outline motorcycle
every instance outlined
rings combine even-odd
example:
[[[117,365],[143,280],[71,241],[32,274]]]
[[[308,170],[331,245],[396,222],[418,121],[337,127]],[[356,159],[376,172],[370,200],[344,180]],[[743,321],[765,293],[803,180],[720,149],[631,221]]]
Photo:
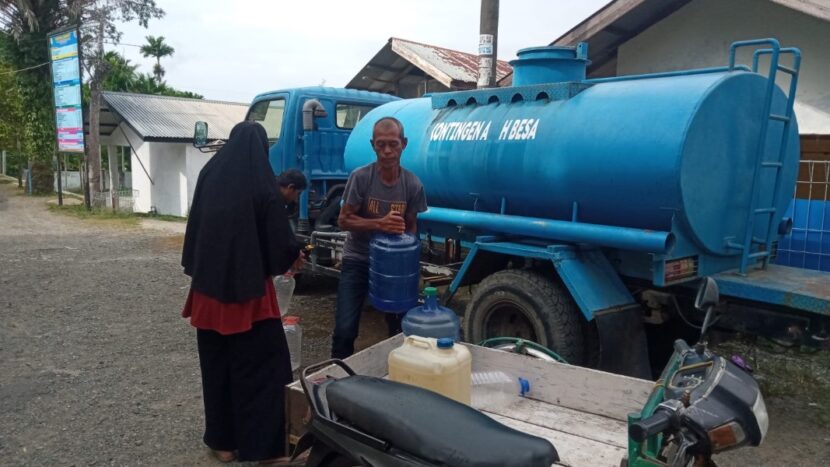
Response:
[[[629,441],[628,458],[623,460],[622,466],[639,467],[652,466],[699,467],[716,465],[712,459],[714,454],[748,445],[757,446],[763,441],[768,429],[769,420],[764,400],[757,383],[747,369],[730,360],[712,353],[707,347],[706,334],[713,321],[713,312],[720,299],[717,283],[709,277],[703,279],[695,300],[695,308],[706,311],[698,343],[692,348],[683,340],[674,341],[674,352],[643,409],[639,414],[630,414],[628,427]]]
[[[310,450],[306,463],[307,467],[381,466],[389,467],[451,466],[458,467],[517,467],[550,466],[559,459],[557,451],[549,441],[510,428],[466,405],[425,389],[380,378],[358,375],[342,360],[333,359],[308,367],[302,372],[301,381],[311,412],[309,431],[299,440],[293,455],[294,459]],[[322,368],[333,364],[341,367],[348,377],[309,381],[309,375]]]

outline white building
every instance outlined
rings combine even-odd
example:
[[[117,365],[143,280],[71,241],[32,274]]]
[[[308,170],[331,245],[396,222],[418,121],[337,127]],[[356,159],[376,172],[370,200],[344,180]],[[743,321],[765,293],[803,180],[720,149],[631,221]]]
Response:
[[[138,192],[134,204],[134,212],[155,212],[168,215],[187,216],[192,199],[198,174],[211,155],[201,152],[192,146],[195,121],[206,121],[209,126],[209,139],[227,138],[233,126],[244,119],[248,108],[247,104],[130,93],[104,92],[101,117],[101,145],[113,148],[120,146],[128,148],[131,155],[131,187]]]
[[[610,3],[554,41],[552,45],[571,45],[581,42],[588,42],[591,61],[589,77],[626,75],[727,65],[729,46],[736,41],[769,37],[778,39],[782,45],[801,48],[803,58],[796,97],[795,110],[801,135],[802,160],[830,160],[830,0],[615,0]],[[738,62],[748,64],[752,62],[751,49],[738,54]],[[779,84],[785,89],[788,82],[786,77],[780,77]],[[784,65],[791,63],[789,57],[781,57]]]

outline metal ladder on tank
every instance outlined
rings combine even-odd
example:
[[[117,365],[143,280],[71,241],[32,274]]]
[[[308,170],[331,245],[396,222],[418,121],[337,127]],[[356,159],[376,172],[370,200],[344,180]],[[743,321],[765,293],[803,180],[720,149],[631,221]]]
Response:
[[[746,231],[743,243],[727,242],[729,248],[742,250],[739,273],[745,275],[751,261],[761,263],[761,269],[766,268],[769,263],[773,239],[779,235],[779,229],[775,225],[777,206],[780,198],[783,182],[781,174],[786,153],[793,115],[793,109],[801,59],[800,49],[794,48],[782,48],[776,39],[762,39],[732,43],[730,49],[729,70],[736,69],[736,52],[738,48],[765,45],[770,47],[754,50],[752,71],[758,73],[759,60],[762,55],[770,55],[770,68],[763,110],[765,117],[761,127],[757,149],[756,163],[754,167],[751,188],[751,199],[746,222]],[[779,71],[790,75],[790,83],[784,115],[771,113],[772,101],[776,85],[776,79]],[[770,122],[783,122],[783,133],[781,137],[776,160],[765,161],[766,141]],[[764,170],[773,170],[775,174],[773,199],[770,206],[760,206],[761,177]],[[767,221],[766,239],[753,236],[756,220],[759,216]],[[779,64],[779,58],[782,53],[792,55],[792,64],[790,68]],[[752,252],[755,245],[759,247],[757,251]]]

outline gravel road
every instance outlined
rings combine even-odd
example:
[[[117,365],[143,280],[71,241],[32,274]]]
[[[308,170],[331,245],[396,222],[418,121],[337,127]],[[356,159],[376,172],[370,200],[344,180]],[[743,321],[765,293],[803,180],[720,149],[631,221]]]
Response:
[[[0,183],[0,428],[0,465],[218,465],[202,446],[202,400],[194,331],[179,315],[189,284],[179,265],[182,236],[173,229],[147,229],[131,222],[82,220],[46,210],[47,199],[21,196],[13,185]],[[741,450],[723,457],[720,465],[830,465],[830,431],[827,418],[814,416],[828,398],[769,398],[771,433],[762,448]],[[291,313],[302,315],[304,330],[304,364],[327,358],[334,305],[334,282],[322,281],[293,301]],[[378,313],[364,313],[359,349],[384,338],[385,325]],[[824,364],[821,382],[813,390],[827,393],[830,389]],[[758,367],[767,358],[760,352]]]
[[[0,465],[216,465],[201,443],[203,423],[201,389],[194,329],[179,315],[190,283],[179,265],[182,236],[119,221],[82,220],[46,210],[46,198],[20,196],[12,185],[0,184],[0,338]],[[334,292],[333,282],[318,284],[311,294],[296,297],[291,311],[304,317],[304,362],[318,361],[328,356]],[[374,313],[365,313],[359,349],[384,338],[385,322]]]

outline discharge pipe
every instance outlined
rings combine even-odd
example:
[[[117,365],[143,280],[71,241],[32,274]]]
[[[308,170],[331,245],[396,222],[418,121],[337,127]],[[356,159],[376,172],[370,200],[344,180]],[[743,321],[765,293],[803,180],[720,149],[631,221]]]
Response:
[[[427,211],[418,216],[418,220],[473,228],[488,232],[522,236],[573,243],[586,243],[599,246],[627,250],[661,254],[670,253],[675,243],[674,233],[631,228],[519,216],[508,215],[434,207],[430,207]]]

